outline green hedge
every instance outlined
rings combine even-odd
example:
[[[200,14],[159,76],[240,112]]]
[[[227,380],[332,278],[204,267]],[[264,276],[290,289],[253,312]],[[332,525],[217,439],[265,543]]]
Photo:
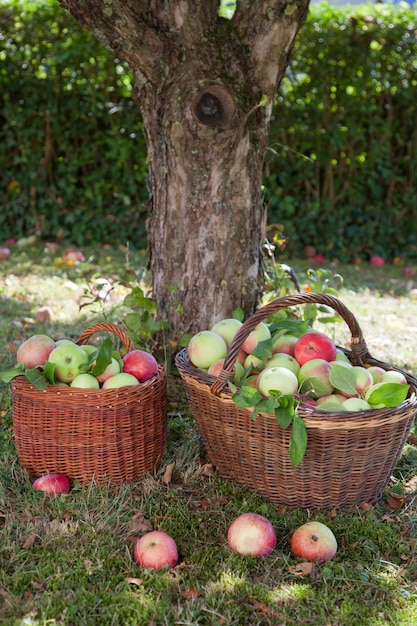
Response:
[[[416,105],[417,61],[416,12],[396,6],[377,4],[346,9],[325,5],[315,6],[299,38],[291,65],[280,91],[271,132],[271,147],[275,155],[269,162],[270,173],[267,180],[270,221],[283,224],[290,239],[289,254],[299,254],[305,245],[313,245],[319,254],[347,261],[377,254],[389,259],[399,256],[417,259],[417,109]]]
[[[55,3],[32,3],[15,0],[0,8],[0,36],[5,45],[4,50],[0,49],[0,145],[0,187],[3,198],[0,216],[0,239],[36,234],[46,239],[61,237],[78,244],[131,242],[141,248],[146,242],[143,205],[147,197],[144,181],[146,176],[146,150],[138,108],[132,103],[130,76],[112,54],[99,45],[93,35],[78,28],[74,20]]]
[[[305,245],[314,245],[318,253],[346,261],[379,253],[387,259],[400,255],[417,259],[417,110],[415,104],[417,66],[416,11],[378,4],[346,8],[314,5],[299,38],[275,108],[265,185],[270,223],[281,222],[290,239],[285,255],[300,256]],[[0,191],[1,197],[0,240],[36,234],[47,240],[62,237],[75,244],[130,242],[135,247],[145,246],[146,150],[139,113],[131,98],[131,76],[124,65],[102,46],[54,2],[7,1],[0,10],[0,92]]]

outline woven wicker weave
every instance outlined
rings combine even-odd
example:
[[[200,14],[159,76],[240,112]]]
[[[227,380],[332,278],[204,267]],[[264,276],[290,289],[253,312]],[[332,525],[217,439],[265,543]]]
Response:
[[[374,359],[369,353],[357,320],[341,301],[332,296],[320,294],[298,294],[279,299],[258,310],[241,327],[230,347],[222,371],[216,379],[190,364],[186,349],[176,355],[176,363],[184,384],[188,400],[200,434],[208,454],[220,477],[235,482],[259,493],[276,504],[315,508],[358,505],[363,502],[374,503],[386,486],[395,467],[412,424],[417,408],[417,379],[404,372],[411,387],[409,397],[398,407],[351,413],[323,413],[309,408],[299,409],[309,434],[306,456],[298,467],[293,467],[289,454],[289,430],[280,428],[273,414],[260,413],[254,421],[251,409],[238,407],[233,401],[226,382],[233,377],[233,367],[240,349],[245,339],[258,323],[280,309],[311,303],[325,304],[341,315],[351,331],[351,351],[345,351],[353,365],[378,365],[386,369],[401,369]]]
[[[12,412],[16,447],[20,461],[31,477],[35,477],[53,472],[65,473],[70,479],[85,482],[94,479],[99,483],[108,480],[115,483],[130,482],[157,468],[165,451],[167,428],[166,372],[162,366],[158,366],[158,374],[150,380],[135,386],[104,390],[92,390],[50,385],[43,391],[38,390],[23,377],[17,377],[12,382]],[[127,353],[133,349],[132,341],[120,328],[112,324],[100,323],[91,326],[83,332],[77,343],[83,346],[95,332],[111,332],[119,338]]]

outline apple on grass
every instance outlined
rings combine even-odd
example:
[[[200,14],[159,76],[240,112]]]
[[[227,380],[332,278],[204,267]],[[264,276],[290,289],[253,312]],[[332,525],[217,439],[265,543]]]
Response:
[[[154,356],[146,351],[137,349],[129,352],[123,357],[123,372],[130,374],[136,377],[139,382],[144,382],[154,377],[158,371],[158,364]]]
[[[233,521],[229,527],[227,537],[229,547],[236,552],[242,555],[259,556],[265,556],[270,554],[274,549],[276,545],[276,532],[271,522],[266,518],[260,514],[248,512],[240,515]]]
[[[215,362],[226,357],[227,351],[227,345],[224,339],[217,332],[206,330],[197,333],[192,337],[188,345],[188,354],[190,361],[195,367],[206,370]]]
[[[299,558],[303,558],[310,562],[314,561],[318,563],[324,563],[332,559],[335,555],[337,551],[337,541],[331,529],[321,522],[315,521],[310,521],[297,528],[293,534],[290,541],[292,553]]]
[[[42,491],[50,495],[57,495],[63,493],[67,493],[70,491],[71,485],[69,478],[65,474],[59,473],[53,473],[45,475],[39,477],[34,481],[32,486],[34,490]]]
[[[296,343],[294,347],[294,356],[300,365],[301,366],[308,361],[319,358],[330,362],[336,359],[337,353],[335,343],[326,335],[318,331],[310,331],[301,336]]]
[[[76,376],[84,371],[87,366],[88,358],[84,350],[77,344],[71,342],[69,343],[63,343],[54,349],[48,356],[48,362],[55,364],[54,376],[57,381],[70,383]]]
[[[56,346],[54,340],[48,336],[43,334],[37,334],[30,337],[19,346],[16,354],[17,362],[20,363],[24,363],[27,368],[35,368],[39,366],[43,366],[48,359],[49,355]]]
[[[159,569],[165,567],[174,567],[178,561],[178,551],[177,546],[173,538],[168,534],[162,531],[152,531],[139,538],[134,547],[134,560],[138,566],[147,569]]]
[[[102,385],[102,389],[113,389],[128,386],[135,386],[140,384],[139,380],[131,374],[124,372],[120,372],[106,379]]]

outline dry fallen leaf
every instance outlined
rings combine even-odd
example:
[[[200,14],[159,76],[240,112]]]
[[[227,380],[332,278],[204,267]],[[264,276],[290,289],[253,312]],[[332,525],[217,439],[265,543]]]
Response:
[[[128,523],[127,528],[129,535],[138,535],[152,530],[152,525],[150,521],[144,517],[143,511],[137,511]]]
[[[308,575],[312,573],[314,569],[314,564],[311,562],[302,562],[293,566],[289,566],[288,569],[289,572],[297,576],[304,576]]]
[[[163,482],[167,485],[171,484],[172,479],[172,475],[175,467],[175,463],[171,463],[169,464],[168,464],[165,470],[163,477]]]
[[[133,584],[139,586],[141,586],[143,582],[143,579],[137,578],[127,578],[126,580],[129,584]]]
[[[373,509],[373,505],[369,504],[371,503],[364,502],[359,505],[359,509],[363,511],[369,511]]]
[[[213,464],[209,463],[205,463],[207,464],[202,465],[200,471],[201,476],[214,477],[215,475],[215,470]]]
[[[185,599],[197,599],[200,595],[200,594],[197,590],[193,589],[185,589],[181,594],[181,596]]]
[[[26,549],[31,547],[37,542],[39,538],[37,534],[33,532],[31,532],[27,537],[22,546],[23,549]]]
[[[387,494],[386,503],[387,501],[387,507],[392,510],[393,509],[397,509],[402,508],[402,507],[408,500],[408,496],[403,494],[398,494],[394,492],[391,492]]]

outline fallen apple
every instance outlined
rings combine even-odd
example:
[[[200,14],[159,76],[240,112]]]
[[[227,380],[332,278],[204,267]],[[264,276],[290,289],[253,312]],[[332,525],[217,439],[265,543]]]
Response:
[[[301,336],[296,343],[294,347],[294,356],[300,365],[301,366],[308,361],[314,359],[322,359],[330,362],[336,359],[337,352],[334,342],[326,335],[318,331],[310,331]]]
[[[217,332],[206,330],[199,332],[192,337],[188,345],[188,354],[190,361],[195,367],[206,370],[215,362],[226,357],[227,351],[227,345],[224,339]]]
[[[140,384],[139,380],[133,375],[125,372],[120,372],[109,378],[105,380],[102,385],[102,389],[113,389],[128,386],[135,386]]]
[[[227,537],[229,547],[236,552],[242,555],[259,556],[265,556],[270,554],[274,549],[276,545],[276,532],[271,522],[265,517],[259,514],[248,512],[240,515],[233,521],[229,527]]]
[[[136,377],[139,382],[144,382],[154,377],[158,371],[158,363],[153,355],[146,351],[137,349],[129,352],[123,357],[123,372],[130,374]]]
[[[163,531],[152,531],[139,538],[134,547],[134,560],[138,566],[147,569],[159,569],[165,567],[174,567],[178,561],[178,551],[177,546],[173,538]]]
[[[42,491],[46,493],[51,495],[55,495],[63,493],[66,493],[70,491],[71,485],[69,478],[65,474],[59,473],[52,473],[39,477],[34,481],[32,486],[34,490]]]
[[[297,528],[293,534],[290,541],[292,551],[294,556],[319,563],[323,563],[332,559],[335,555],[337,551],[337,541],[331,529],[321,522],[315,521],[310,521]]]
[[[33,368],[44,365],[53,349],[55,349],[56,345],[53,339],[46,335],[42,334],[36,334],[24,341],[17,349],[16,358],[18,363],[24,363],[27,368]]]
[[[370,264],[377,266],[382,266],[385,264],[385,260],[381,256],[377,255],[374,255],[370,257]]]

